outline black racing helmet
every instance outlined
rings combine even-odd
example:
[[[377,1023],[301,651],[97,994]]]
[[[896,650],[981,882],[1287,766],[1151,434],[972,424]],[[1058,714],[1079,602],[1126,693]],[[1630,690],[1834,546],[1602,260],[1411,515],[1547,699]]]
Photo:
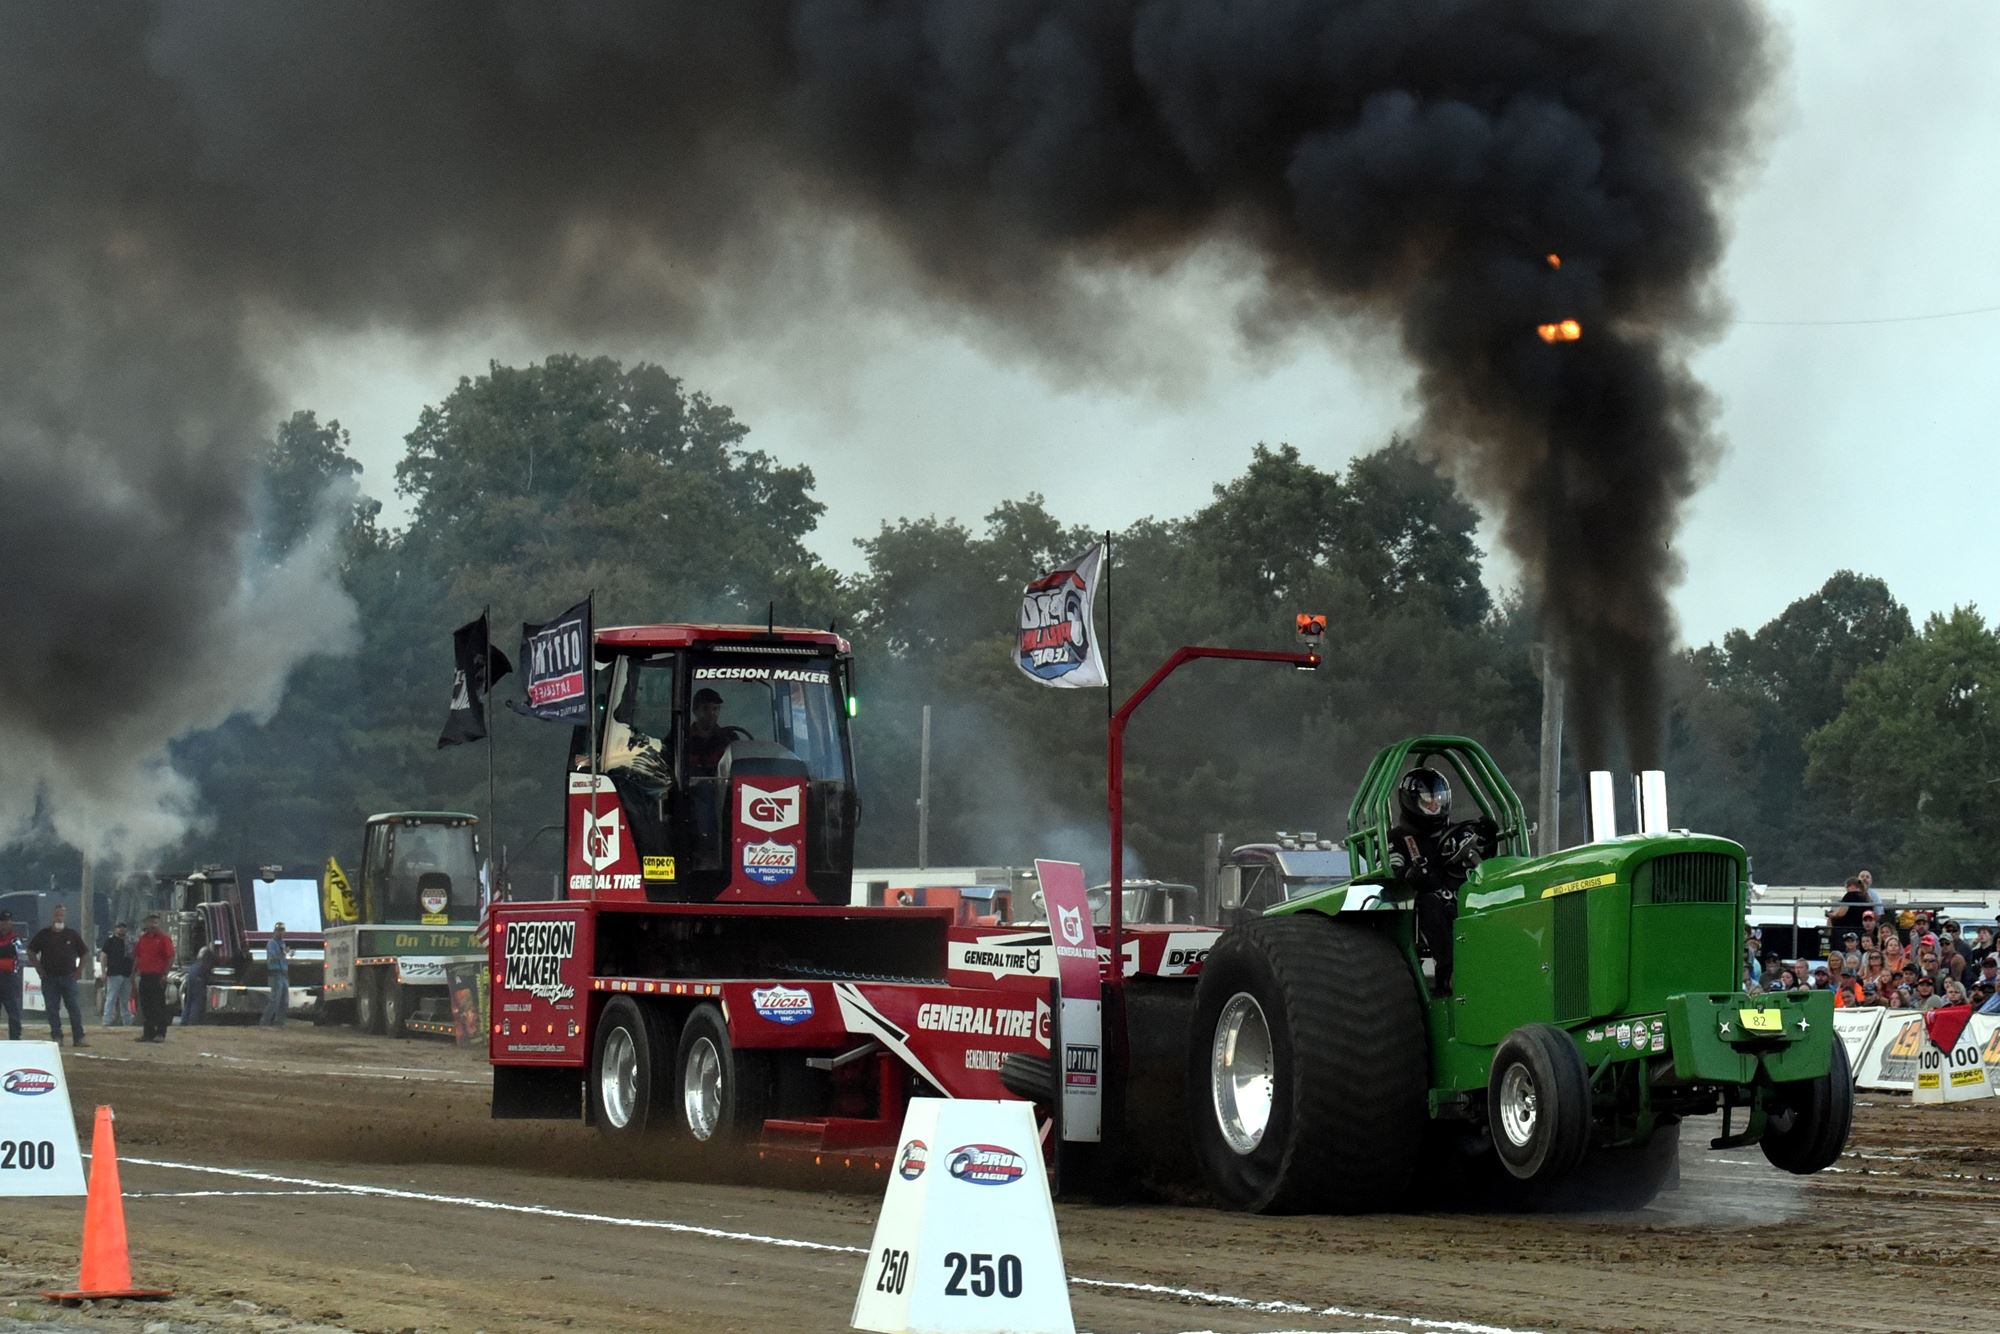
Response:
[[[1450,819],[1451,801],[1450,785],[1442,772],[1427,766],[1420,766],[1406,773],[1398,782],[1398,800],[1404,818],[1417,827],[1433,829],[1441,827]]]

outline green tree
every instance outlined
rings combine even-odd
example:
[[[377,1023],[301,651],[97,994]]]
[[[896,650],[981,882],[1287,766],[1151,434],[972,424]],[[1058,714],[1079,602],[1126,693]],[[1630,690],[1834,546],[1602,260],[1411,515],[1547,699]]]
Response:
[[[1855,675],[1839,716],[1808,738],[1808,781],[1818,790],[1850,805],[1858,816],[1900,831],[1900,838],[1884,859],[1890,879],[1936,887],[1991,886],[2000,876],[2000,648],[2000,637],[1974,608],[1962,607],[1929,617],[1920,636],[1902,641],[1878,664]]]
[[[347,496],[354,492],[363,468],[349,453],[350,437],[337,420],[320,423],[315,412],[301,409],[279,424],[260,461],[266,511],[260,528],[263,548],[276,558],[288,554],[319,518],[329,495]],[[380,504],[356,498],[353,523],[371,527]]]

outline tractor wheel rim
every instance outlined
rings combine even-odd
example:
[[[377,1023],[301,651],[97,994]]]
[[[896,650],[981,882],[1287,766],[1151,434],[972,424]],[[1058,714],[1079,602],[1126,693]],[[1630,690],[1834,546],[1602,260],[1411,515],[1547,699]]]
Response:
[[[702,1037],[692,1046],[683,1074],[683,1105],[689,1130],[696,1139],[706,1141],[714,1138],[721,1122],[721,1063],[718,1051],[710,1038]]]
[[[1535,1136],[1538,1120],[1538,1092],[1532,1074],[1524,1065],[1517,1064],[1510,1067],[1502,1078],[1500,1093],[1500,1121],[1503,1132],[1515,1148],[1526,1148]]]
[[[1227,1144],[1235,1152],[1245,1156],[1258,1148],[1269,1126],[1275,1097],[1275,1060],[1269,1025],[1257,1000],[1248,993],[1237,993],[1226,1002],[1217,1020],[1211,1052],[1211,1093],[1217,1124]]]
[[[600,1097],[606,1118],[612,1128],[623,1130],[631,1125],[635,1116],[637,1097],[637,1063],[636,1046],[629,1032],[624,1027],[615,1027],[607,1036],[599,1080]]]

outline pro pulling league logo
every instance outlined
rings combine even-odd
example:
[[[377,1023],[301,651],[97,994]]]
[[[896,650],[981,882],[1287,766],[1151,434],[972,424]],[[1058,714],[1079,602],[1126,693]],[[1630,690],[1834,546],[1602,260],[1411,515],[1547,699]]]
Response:
[[[1078,669],[1088,660],[1090,632],[1089,610],[1084,579],[1076,569],[1061,569],[1043,577],[1028,586],[1021,603],[1019,653],[1021,667],[1044,680],[1064,676]]]
[[[563,981],[563,966],[574,956],[577,922],[572,919],[507,922],[504,943],[504,987],[525,992],[545,1002],[568,1000],[575,995],[574,989]]]

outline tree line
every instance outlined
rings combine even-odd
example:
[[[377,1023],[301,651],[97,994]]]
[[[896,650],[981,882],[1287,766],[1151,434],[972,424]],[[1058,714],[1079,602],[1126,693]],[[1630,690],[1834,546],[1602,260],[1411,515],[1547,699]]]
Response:
[[[486,812],[486,760],[478,747],[436,748],[451,681],[450,630],[490,606],[498,645],[595,589],[600,624],[719,620],[835,625],[855,643],[860,689],[855,731],[864,805],[857,862],[907,866],[915,861],[920,710],[933,708],[929,851],[933,865],[1021,863],[1036,855],[1074,856],[1105,872],[1104,695],[1037,688],[1009,657],[1022,584],[1100,535],[1033,494],[999,504],[980,519],[902,517],[860,542],[860,571],[843,575],[805,545],[823,512],[810,471],[756,450],[735,413],[655,365],[559,355],[465,379],[418,416],[393,480],[409,521],[389,528],[339,424],[302,410],[279,425],[263,456],[268,516],[257,556],[277,560],[329,505],[340,507],[342,580],[361,611],[358,643],[329,643],[297,671],[277,712],[176,741],[173,761],[197,782],[209,819],[158,865],[281,863],[302,873],[333,854],[352,866],[367,814],[411,807]],[[1325,667],[1311,676],[1261,664],[1201,664],[1181,672],[1134,718],[1126,762],[1128,874],[1194,879],[1207,835],[1248,842],[1282,828],[1342,836],[1352,789],[1376,747],[1417,731],[1457,732],[1483,740],[1533,811],[1541,700],[1533,609],[1487,587],[1472,506],[1405,441],[1394,440],[1334,471],[1315,467],[1290,445],[1254,446],[1243,469],[1191,515],[1145,518],[1113,534],[1111,658],[1120,698],[1180,643],[1285,646],[1296,610],[1328,615]],[[2000,884],[1999,637],[1969,605],[1916,626],[1880,579],[1842,571],[1758,629],[1734,631],[1674,662],[1665,749],[1675,822],[1740,840],[1764,881],[1826,884],[1867,863],[1883,884]],[[558,867],[565,730],[495,708],[496,821],[517,893],[540,892]],[[65,857],[43,836],[0,853],[0,874],[28,884]],[[1565,829],[1581,830],[1580,781],[1566,780]]]

